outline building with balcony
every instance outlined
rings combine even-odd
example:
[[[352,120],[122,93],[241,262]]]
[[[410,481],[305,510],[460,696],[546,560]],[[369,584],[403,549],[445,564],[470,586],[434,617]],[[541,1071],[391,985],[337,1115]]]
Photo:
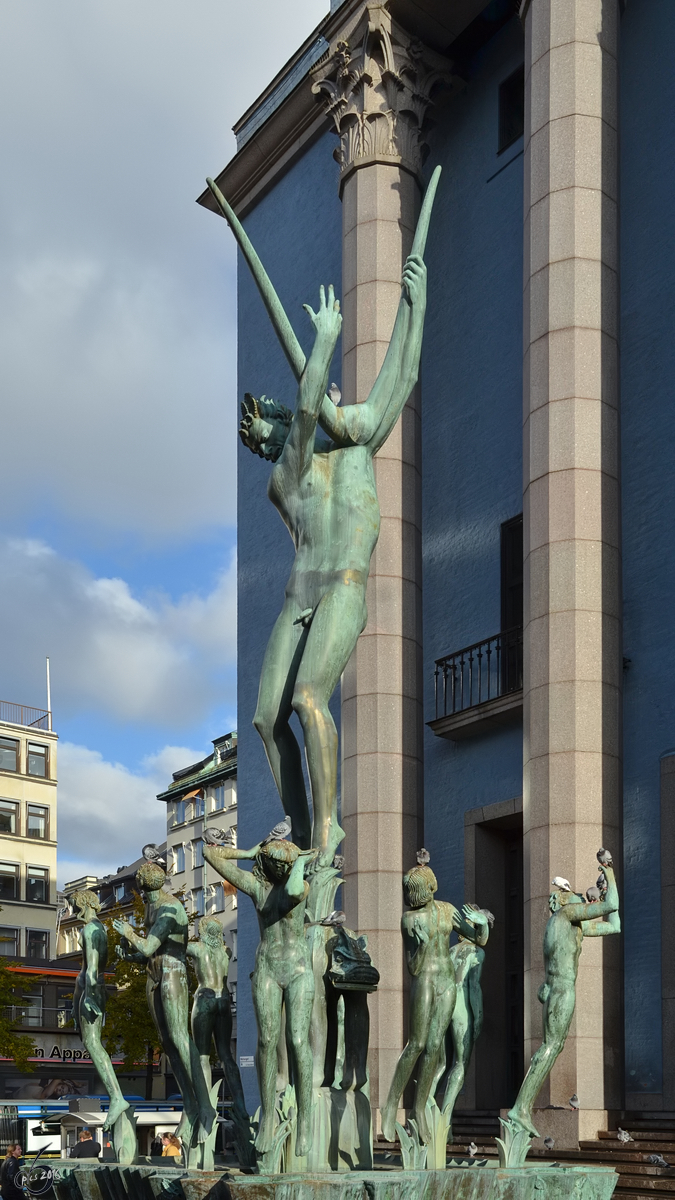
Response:
[[[459,1106],[494,1112],[509,1106],[541,1031],[542,942],[552,877],[562,874],[581,890],[596,882],[596,849],[609,846],[619,864],[624,933],[583,946],[574,1026],[537,1104],[559,1147],[595,1134],[620,1114],[675,1114],[675,976],[671,933],[675,916],[675,690],[670,666],[675,644],[672,435],[672,194],[674,181],[675,5],[666,0],[332,0],[331,10],[235,126],[237,153],[216,177],[271,277],[306,353],[313,341],[300,305],[315,302],[320,284],[334,283],[344,316],[340,346],[330,371],[346,404],[366,400],[387,349],[423,189],[437,163],[443,168],[427,241],[428,297],[420,378],[397,427],[374,461],[382,521],[368,584],[368,623],[331,705],[341,734],[341,824],[346,831],[343,903],[350,927],[365,934],[382,982],[370,999],[370,1094],[375,1111],[384,1100],[405,1036],[406,971],[400,947],[401,879],[422,843],[429,848],[443,899],[477,901],[497,914],[484,969],[485,1024]],[[264,650],[281,606],[295,551],[266,492],[271,466],[239,443],[238,505],[238,685],[240,842],[253,845],[283,812],[260,740],[252,723]],[[238,389],[291,404],[298,389],[248,270],[239,269]],[[241,905],[238,1054],[253,1055],[257,1031],[247,987],[259,934],[252,905]],[[577,1113],[554,1122],[574,1091],[583,1101]],[[256,1105],[253,1071],[243,1073],[251,1107]]]
[[[199,920],[204,915],[216,915],[223,926],[225,940],[232,952],[228,977],[228,985],[233,999],[233,1038],[236,1038],[238,904],[236,890],[224,881],[203,860],[203,832],[207,825],[231,832],[235,846],[237,834],[237,732],[232,732],[213,740],[213,752],[203,759],[174,773],[169,787],[156,798],[166,805],[166,846],[167,866],[173,891],[181,894],[188,912],[194,915],[194,930],[196,934]]]
[[[4,957],[45,964],[55,952],[57,903],[56,882],[57,845],[57,734],[51,729],[51,712],[7,702],[0,702],[0,907],[0,952]]]

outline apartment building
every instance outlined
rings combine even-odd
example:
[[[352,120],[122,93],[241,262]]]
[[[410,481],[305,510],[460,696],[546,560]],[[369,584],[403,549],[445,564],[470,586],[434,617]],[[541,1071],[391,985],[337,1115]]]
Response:
[[[8,958],[34,960],[45,963],[55,951],[57,906],[56,879],[57,845],[57,736],[51,728],[51,712],[8,702],[0,702],[0,922],[0,954]]]
[[[169,787],[156,798],[166,804],[167,818],[167,864],[173,891],[182,893],[187,911],[195,914],[195,933],[198,921],[204,915],[216,914],[224,927],[226,944],[233,950],[228,980],[236,1014],[237,964],[237,891],[226,883],[203,860],[203,830],[208,826],[233,831],[236,845],[237,821],[237,733],[233,732],[214,739],[212,752],[202,760],[174,773]]]

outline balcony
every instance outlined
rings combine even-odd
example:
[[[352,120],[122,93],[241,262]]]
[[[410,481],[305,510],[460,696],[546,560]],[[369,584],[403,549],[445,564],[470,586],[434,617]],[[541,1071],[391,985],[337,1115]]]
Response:
[[[500,633],[437,660],[435,666],[435,719],[428,723],[435,735],[457,741],[486,732],[518,719],[522,713],[523,661],[523,631],[521,626]]]
[[[51,715],[50,711],[0,700],[0,721],[46,731],[51,730]]]

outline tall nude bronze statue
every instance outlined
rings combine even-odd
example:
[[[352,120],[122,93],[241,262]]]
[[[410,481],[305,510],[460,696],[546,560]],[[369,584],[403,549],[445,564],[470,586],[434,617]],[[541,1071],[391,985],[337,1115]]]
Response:
[[[112,1129],[123,1112],[130,1108],[123,1096],[118,1079],[109,1056],[102,1043],[102,1031],[105,1020],[106,998],[105,973],[108,955],[108,943],[106,929],[98,918],[101,902],[96,894],[88,890],[81,890],[74,893],[69,899],[84,924],[79,935],[83,956],[82,966],[75,984],[73,1003],[73,1016],[75,1027],[110,1097],[110,1105],[103,1129]]]
[[[448,1140],[452,1140],[451,1122],[455,1103],[462,1088],[475,1043],[480,1035],[483,1022],[483,1004],[480,980],[485,957],[484,946],[487,940],[487,936],[480,946],[460,935],[457,944],[450,948],[450,956],[454,965],[456,988],[456,1000],[446,1040],[446,1056],[450,1068],[441,1109],[447,1114],[449,1123]],[[493,914],[470,903],[464,908],[483,913],[491,930],[494,921]]]
[[[426,300],[426,268],[422,257],[440,168],[436,169],[427,190],[412,248],[403,268],[401,299],[389,347],[374,386],[364,401],[337,408],[326,395],[328,372],[340,325],[335,320],[329,341],[321,345],[323,312],[332,310],[333,299],[315,315],[305,306],[316,328],[315,347],[307,364],[283,308],[244,230],[214,182],[207,182],[249,263],[285,353],[300,385],[295,414],[273,399],[247,397],[242,407],[241,438],[249,449],[274,463],[267,492],[289,530],[296,552],[282,610],[270,637],[262,668],[254,723],[263,741],[285,814],[291,816],[295,840],[303,849],[311,844],[320,850],[317,867],[328,867],[344,834],[337,817],[338,734],[328,704],[366,622],[366,588],[371,557],[379,535],[380,515],[372,459],[391,433],[418,378]],[[303,731],[313,810],[311,825],[298,743],[289,724],[296,711]],[[319,424],[331,440],[315,439]]]
[[[126,920],[114,920],[113,927],[126,941],[117,949],[123,958],[147,963],[147,998],[152,1017],[183,1098],[184,1110],[177,1132],[189,1150],[194,1143],[206,1143],[216,1117],[206,1086],[198,1052],[188,1030],[188,1014],[189,1000],[186,959],[189,930],[187,913],[181,901],[163,889],[167,875],[157,863],[145,862],[136,873],[136,880],[146,902],[146,926],[149,931],[146,937],[141,937]]]
[[[603,898],[586,902],[582,896],[574,893],[566,880],[556,877],[553,882],[554,889],[549,898],[550,917],[547,923],[544,938],[545,981],[538,992],[538,998],[543,1005],[543,1041],[533,1056],[515,1102],[508,1115],[513,1127],[526,1131],[532,1137],[539,1137],[533,1123],[532,1110],[536,1097],[563,1049],[575,1009],[576,988],[579,960],[584,938],[612,935],[620,932],[619,899],[612,859],[608,851],[601,849],[597,855],[601,865],[600,894]]]
[[[319,852],[311,850],[300,851],[297,846],[287,840],[267,840],[249,850],[220,845],[204,844],[204,858],[224,878],[251,898],[257,911],[260,934],[252,977],[252,996],[258,1031],[256,1063],[261,1104],[261,1119],[255,1146],[259,1154],[264,1155],[272,1149],[274,1139],[277,1062],[277,1050],[281,1029],[283,1006],[286,1019],[286,1033],[296,1090],[297,1116],[296,1156],[304,1157],[311,1147],[312,1057],[309,1036],[314,990],[314,981],[309,946],[304,929],[305,907],[309,886],[304,879],[304,866]],[[238,868],[236,860],[253,860],[255,864],[251,872]]]
[[[231,1049],[232,1019],[230,1000],[227,984],[228,970],[231,952],[224,942],[222,926],[216,916],[204,916],[199,923],[199,940],[188,942],[187,956],[194,969],[198,985],[194,995],[191,1017],[192,1037],[199,1053],[208,1093],[211,1089],[211,1050],[214,1043],[233,1102],[234,1115],[240,1121],[247,1122],[248,1118],[239,1071]]]
[[[432,1139],[426,1115],[426,1108],[444,1051],[444,1041],[454,1010],[456,995],[455,971],[450,951],[450,936],[455,929],[471,942],[485,944],[489,933],[487,917],[465,904],[461,913],[451,904],[433,899],[438,886],[434,872],[426,865],[418,865],[410,870],[403,878],[404,899],[410,910],[402,915],[401,927],[408,969],[411,977],[408,1041],[398,1061],[382,1116],[382,1131],[386,1140],[394,1141],[396,1116],[400,1099],[419,1060],[412,1116],[415,1120],[421,1141],[427,1143]]]

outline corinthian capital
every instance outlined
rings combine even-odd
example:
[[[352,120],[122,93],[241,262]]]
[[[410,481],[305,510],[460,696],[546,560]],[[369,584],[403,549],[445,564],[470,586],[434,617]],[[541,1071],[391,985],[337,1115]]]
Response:
[[[385,4],[367,3],[332,42],[327,57],[312,70],[314,92],[322,97],[340,138],[340,147],[334,152],[343,177],[353,168],[375,161],[396,162],[415,173],[419,172],[428,151],[424,133],[427,110],[438,90],[456,81],[449,61],[409,35],[393,21]]]

